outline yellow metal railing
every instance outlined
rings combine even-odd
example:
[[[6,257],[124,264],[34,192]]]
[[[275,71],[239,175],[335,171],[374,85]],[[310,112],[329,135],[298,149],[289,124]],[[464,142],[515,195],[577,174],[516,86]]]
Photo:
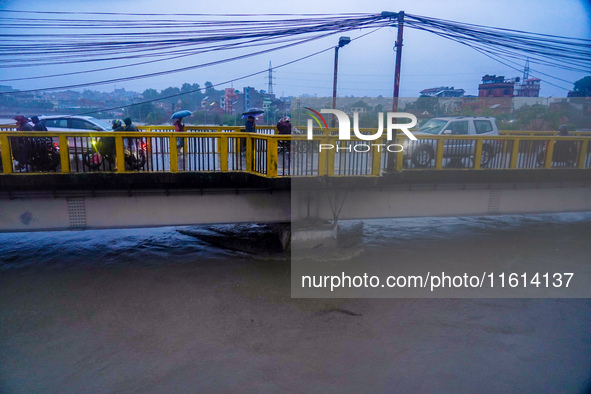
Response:
[[[574,169],[591,169],[591,136],[558,137],[554,135],[537,136],[521,135],[477,136],[421,135],[417,141],[411,141],[399,133],[395,144],[383,138],[372,141],[363,141],[356,138],[349,140],[339,140],[337,135],[316,135],[309,141],[306,135],[277,135],[241,132],[242,127],[202,127],[175,133],[170,126],[145,128],[151,131],[131,132],[35,132],[0,131],[0,174],[23,175],[53,172],[68,173],[109,172],[124,173],[147,172],[246,172],[269,178],[311,176],[380,176],[393,162],[395,171],[460,169],[469,170],[498,169],[548,169],[560,167],[570,167]]]

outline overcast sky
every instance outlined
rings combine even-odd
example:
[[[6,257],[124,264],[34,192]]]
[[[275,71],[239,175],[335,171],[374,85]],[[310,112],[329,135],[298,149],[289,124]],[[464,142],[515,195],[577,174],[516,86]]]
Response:
[[[383,11],[404,11],[410,14],[447,19],[462,22],[548,34],[591,39],[591,7],[588,0],[477,0],[455,1],[428,0],[372,1],[346,0],[327,2],[305,0],[293,1],[233,1],[157,0],[107,1],[103,0],[83,1],[0,1],[0,8],[17,10],[152,13],[251,13],[262,14],[285,13],[321,13],[325,14],[350,12],[379,13]],[[438,86],[451,86],[464,89],[467,94],[477,95],[477,89],[483,75],[492,74],[514,77],[521,76],[523,72],[512,69],[460,44],[415,29],[405,29],[400,96],[417,97],[422,89]],[[391,96],[393,88],[395,28],[384,28],[353,42],[339,51],[339,95],[372,96]],[[93,86],[89,89],[108,91],[122,87],[140,92],[147,88],[163,89],[170,86],[180,87],[184,82],[204,84],[207,80],[215,84],[268,68],[270,60],[275,66],[337,44],[340,34],[311,43],[223,65],[123,83]],[[273,90],[278,95],[290,95],[315,94],[319,96],[332,96],[334,51],[329,51],[312,58],[275,70]],[[223,51],[214,54],[193,56],[188,60],[157,63],[150,66],[122,69],[108,73],[94,73],[74,77],[24,81],[0,82],[18,89],[28,89],[115,78],[168,69],[234,56],[234,52]],[[573,82],[591,73],[576,73],[530,65],[532,68],[563,79],[570,83],[553,80],[531,71],[530,76],[536,76],[567,89],[559,88],[543,81],[541,96],[564,97]],[[44,75],[59,72],[80,70],[82,66],[6,69],[0,71],[0,79]],[[268,79],[266,73],[232,83],[237,90],[247,85],[267,91]],[[352,39],[368,32],[364,30],[348,33]],[[35,24],[33,17],[23,23]]]

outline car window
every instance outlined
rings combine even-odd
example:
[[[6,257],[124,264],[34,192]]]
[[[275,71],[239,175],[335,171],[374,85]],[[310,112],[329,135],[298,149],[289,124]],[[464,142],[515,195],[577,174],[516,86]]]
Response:
[[[421,132],[432,134],[438,134],[447,123],[447,121],[446,120],[438,119],[432,119],[420,127],[418,131]]]
[[[87,121],[78,119],[70,119],[70,128],[75,129],[91,130],[95,130],[97,127],[91,123]]]
[[[93,118],[93,122],[96,124],[97,124],[103,128],[105,130],[111,130],[112,126],[111,123],[105,121],[101,119],[99,119]]]
[[[474,121],[476,132],[477,134],[481,134],[491,132],[493,131],[493,127],[491,122],[487,120],[476,120]]]
[[[46,127],[53,127],[62,128],[66,128],[68,127],[67,123],[67,119],[48,119],[43,122]]]
[[[447,126],[446,130],[451,130],[451,134],[454,135],[467,135],[468,133],[468,121],[455,121],[457,122],[452,122]]]

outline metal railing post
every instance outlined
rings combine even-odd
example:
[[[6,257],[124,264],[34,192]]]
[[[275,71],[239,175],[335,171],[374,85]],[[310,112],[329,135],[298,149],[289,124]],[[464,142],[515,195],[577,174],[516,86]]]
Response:
[[[511,169],[515,169],[517,165],[517,161],[519,153],[519,151],[520,139],[517,138],[513,140],[513,145],[511,153],[510,164],[509,168]]]
[[[171,136],[173,137],[169,137],[170,155],[169,153],[170,161],[170,173],[174,173],[178,172],[178,156],[177,141],[177,137]],[[186,142],[184,147],[185,151],[185,155],[186,153]]]
[[[116,170],[118,173],[125,172],[125,158],[123,140],[123,136],[119,135],[115,137],[116,154],[116,158],[117,170]]]
[[[379,147],[380,148],[378,144],[372,144],[372,168],[371,175],[375,176],[379,176],[381,172],[381,154],[383,154],[379,151]]]
[[[443,138],[438,140],[435,159],[435,169],[440,171],[443,167],[443,163],[444,143],[445,140]]]
[[[325,175],[331,176],[335,176],[335,157],[337,153],[336,148],[342,144],[345,148],[347,143],[346,141],[341,141],[335,140],[335,149],[328,150],[326,157],[326,171]],[[342,161],[340,161],[339,170],[341,172],[341,176],[344,168],[344,165]],[[347,151],[345,149],[345,157]],[[329,138],[326,139],[329,141]]]
[[[267,138],[267,177],[271,177],[273,178],[277,177],[278,171],[278,144],[277,139],[273,138]]]
[[[63,135],[59,135],[60,160],[61,168],[61,173],[69,173],[71,169],[70,167],[70,163],[69,146],[67,136]]]
[[[548,141],[548,142],[544,166],[545,169],[549,169],[552,168],[552,163],[553,153],[555,141]]]
[[[480,137],[476,142],[476,146],[474,156],[474,169],[479,169],[481,168],[482,152],[483,141]]]
[[[319,176],[323,176],[327,174],[327,151],[326,149],[322,150],[321,147],[326,141],[328,144],[328,138],[323,136],[323,137],[318,138],[320,139],[319,144],[318,165],[318,174]]]
[[[0,153],[2,161],[3,173],[6,174],[12,174],[12,157],[8,137],[3,134],[0,138]]]
[[[579,155],[578,159],[577,168],[582,169],[586,168],[585,167],[586,158],[588,149],[588,145],[591,144],[591,142],[589,141],[581,141],[581,146],[579,150]]]
[[[228,136],[224,135],[224,136],[219,137],[220,168],[222,172],[228,172]]]
[[[253,150],[254,140],[251,136],[247,136],[246,139],[246,153],[245,151],[246,159],[246,169],[245,167],[246,172],[252,173],[253,171]]]

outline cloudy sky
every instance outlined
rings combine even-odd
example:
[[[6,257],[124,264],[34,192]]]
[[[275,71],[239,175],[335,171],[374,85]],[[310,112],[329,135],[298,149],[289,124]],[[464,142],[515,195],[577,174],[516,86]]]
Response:
[[[402,10],[410,14],[433,17],[468,23],[563,36],[591,39],[591,6],[587,0],[468,0],[450,1],[432,0],[368,1],[348,0],[320,2],[307,0],[293,1],[234,1],[156,0],[108,1],[104,0],[82,1],[0,1],[2,10],[146,13],[271,14],[335,14],[351,12],[374,13]],[[514,77],[521,76],[523,72],[499,63],[465,46],[428,33],[405,28],[400,96],[417,97],[422,89],[438,86],[451,86],[464,89],[467,94],[477,95],[477,89],[483,74],[493,74]],[[393,87],[395,28],[387,27],[354,41],[339,51],[339,95],[370,96],[391,96]],[[95,90],[110,91],[114,88],[142,91],[147,88],[163,89],[170,86],[180,87],[185,82],[203,85],[207,81],[217,84],[267,69],[270,62],[276,66],[335,45],[341,33],[310,43],[226,64],[146,79],[88,87]],[[279,68],[274,73],[274,93],[281,95],[315,94],[319,96],[332,96],[334,51],[328,51],[292,65]],[[243,53],[236,50],[195,56],[185,59],[105,72],[57,78],[22,81],[5,81],[0,84],[23,90],[124,77],[212,61]],[[573,82],[591,73],[570,72],[532,65],[530,75],[543,79],[541,96],[564,97]],[[59,72],[83,70],[87,66],[65,65],[0,70],[0,79],[47,75]],[[248,85],[266,91],[268,84],[267,73],[235,81],[232,85],[236,90]],[[34,25],[36,15],[21,15],[24,23]],[[359,37],[369,30],[361,30],[348,33],[351,38]],[[548,74],[564,81],[549,78],[532,70]],[[15,33],[3,27],[2,33]],[[217,88],[231,87],[229,83]]]

